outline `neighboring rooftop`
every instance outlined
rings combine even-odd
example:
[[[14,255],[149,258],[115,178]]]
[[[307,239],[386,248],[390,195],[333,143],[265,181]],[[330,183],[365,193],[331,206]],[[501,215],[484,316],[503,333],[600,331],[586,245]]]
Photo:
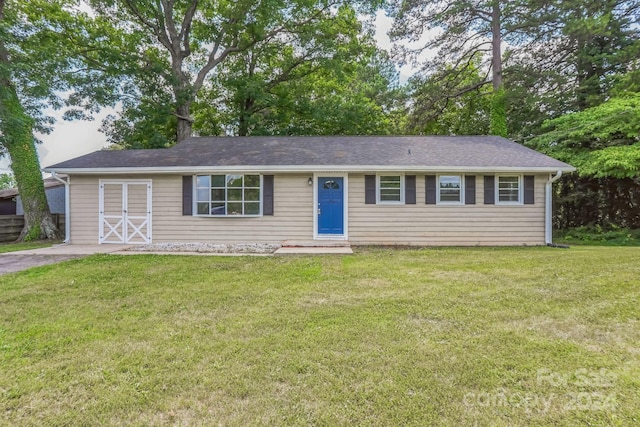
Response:
[[[17,188],[12,188],[10,189],[0,190],[0,199],[4,199],[17,196],[20,194]],[[54,178],[50,177],[43,180],[45,189],[58,187],[64,185],[63,183]],[[61,178],[66,178],[66,175],[57,175]]]
[[[85,173],[114,172],[119,171],[134,173],[153,172],[180,172],[223,169],[274,171],[278,170],[291,171],[333,170],[360,171],[378,169],[427,170],[501,170],[574,171],[571,166],[502,137],[492,136],[266,136],[262,137],[192,137],[170,148],[143,150],[105,150],[96,152],[47,167],[46,171]]]

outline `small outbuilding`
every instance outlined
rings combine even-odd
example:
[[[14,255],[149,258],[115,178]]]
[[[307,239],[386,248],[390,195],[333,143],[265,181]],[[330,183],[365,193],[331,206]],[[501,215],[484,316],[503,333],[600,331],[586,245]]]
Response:
[[[193,137],[170,148],[149,150],[99,151],[44,168],[48,172],[67,175],[70,212],[68,238],[74,244],[116,243],[133,244],[172,242],[230,243],[346,240],[356,245],[541,245],[551,242],[551,184],[564,173],[575,171],[573,167],[507,139],[494,136],[270,136],[266,137]]]
[[[45,191],[50,210],[52,214],[65,214],[65,187],[62,181],[54,178],[47,178],[43,180]],[[10,189],[0,190],[0,215],[24,215],[24,211],[18,188],[12,188]],[[67,177],[63,175],[58,176],[62,179]]]

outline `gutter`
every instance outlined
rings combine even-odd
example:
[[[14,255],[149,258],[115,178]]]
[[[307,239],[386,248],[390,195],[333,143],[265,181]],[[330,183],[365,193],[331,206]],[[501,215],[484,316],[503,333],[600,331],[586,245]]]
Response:
[[[550,246],[553,245],[552,228],[552,184],[560,178],[563,174],[562,170],[558,170],[554,176],[550,176],[549,180],[545,183],[545,243]]]
[[[68,244],[70,243],[70,188],[68,179],[64,180],[59,177],[55,171],[51,171],[51,177],[64,184],[65,188],[65,238],[63,243]]]

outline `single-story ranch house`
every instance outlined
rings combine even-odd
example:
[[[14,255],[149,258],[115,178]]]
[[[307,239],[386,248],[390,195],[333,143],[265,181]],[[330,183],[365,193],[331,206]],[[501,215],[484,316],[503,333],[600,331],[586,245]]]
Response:
[[[67,174],[68,213],[67,241],[74,244],[116,243],[133,244],[172,242],[246,243],[263,242],[348,240],[352,244],[435,245],[540,245],[551,242],[551,184],[565,172],[575,171],[573,167],[504,138],[492,136],[333,136],[304,137],[274,136],[270,137],[193,137],[170,148],[149,150],[99,151],[45,168],[51,174]]]

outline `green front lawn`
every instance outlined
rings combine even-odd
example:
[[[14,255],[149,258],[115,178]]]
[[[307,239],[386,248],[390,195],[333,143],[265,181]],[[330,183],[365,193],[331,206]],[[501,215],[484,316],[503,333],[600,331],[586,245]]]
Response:
[[[640,421],[640,248],[579,247],[568,250],[544,248],[390,250],[362,249],[352,256],[283,257],[127,256],[101,255],[0,277],[0,424],[19,425],[390,425],[491,425],[637,425]]]

